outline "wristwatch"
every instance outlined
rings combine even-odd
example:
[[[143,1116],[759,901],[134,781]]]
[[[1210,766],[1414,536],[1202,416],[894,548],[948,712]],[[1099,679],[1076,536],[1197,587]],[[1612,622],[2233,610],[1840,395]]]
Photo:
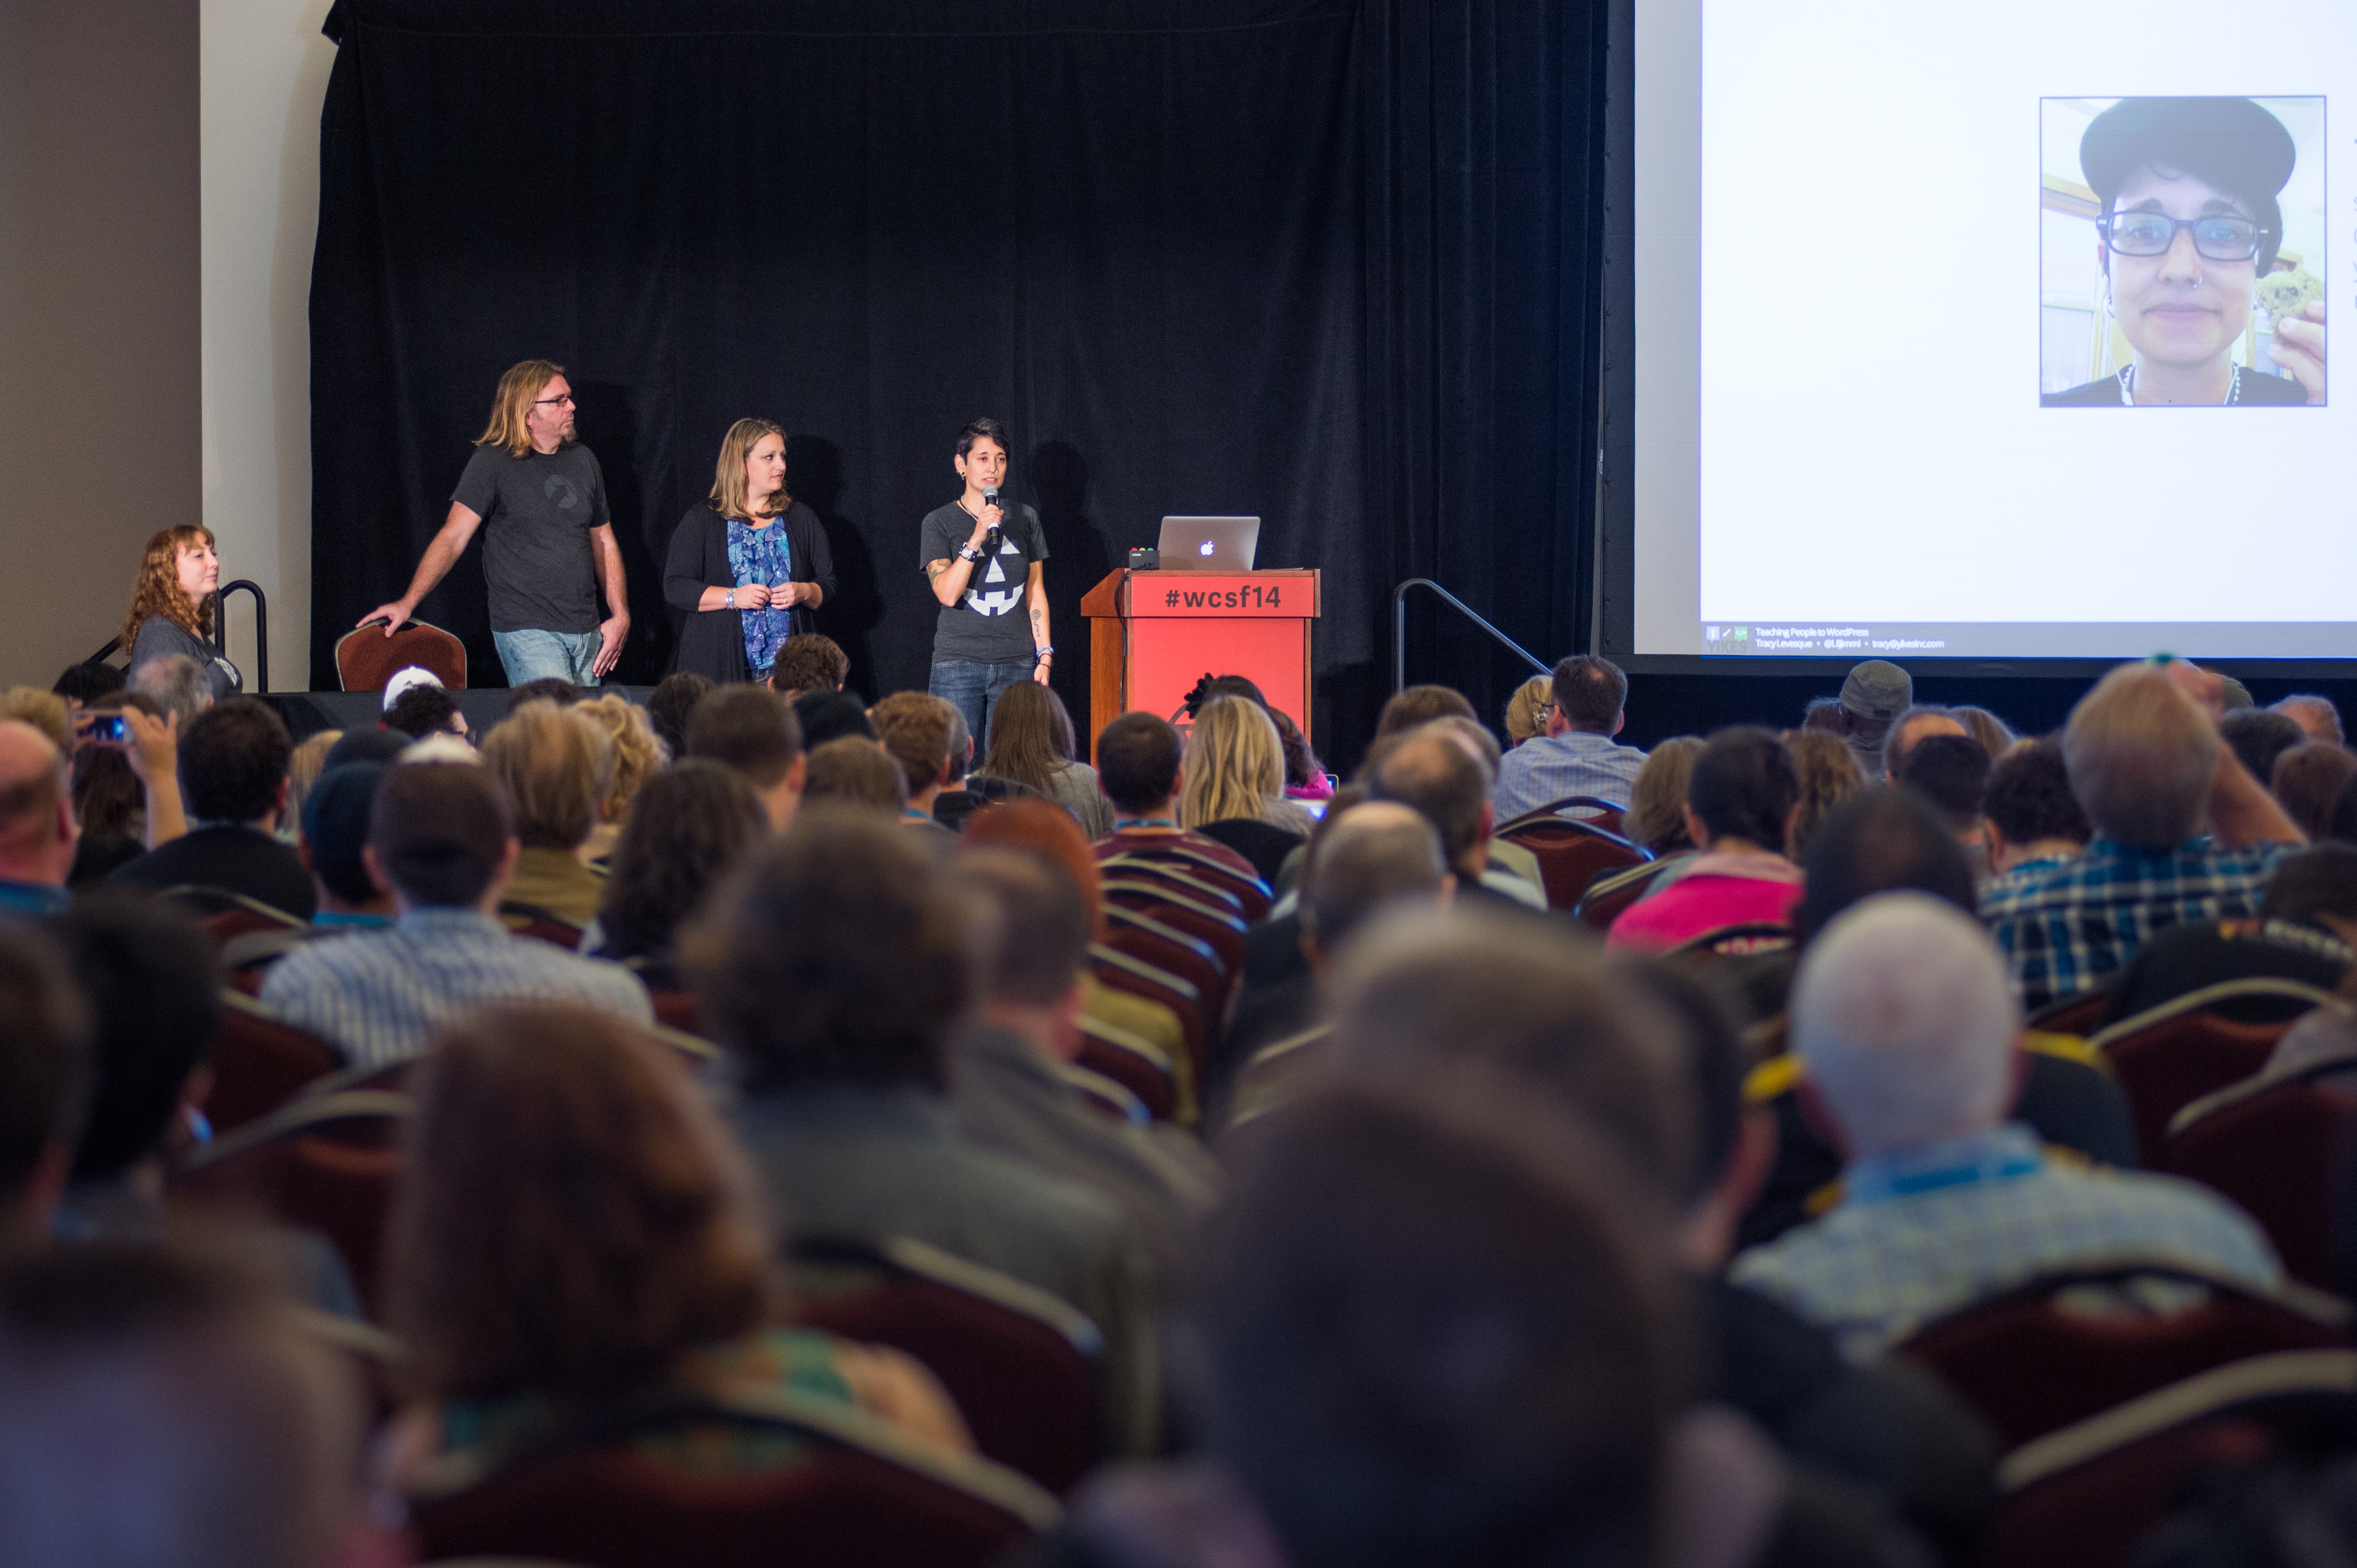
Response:
[[[982,553],[969,543],[960,546],[958,553],[960,558],[968,562],[979,562],[982,558]]]

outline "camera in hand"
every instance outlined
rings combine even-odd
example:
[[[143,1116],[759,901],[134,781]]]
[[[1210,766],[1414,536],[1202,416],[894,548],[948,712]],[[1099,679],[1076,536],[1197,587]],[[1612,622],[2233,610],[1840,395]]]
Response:
[[[124,743],[130,739],[124,715],[120,711],[96,714],[90,717],[86,733],[90,739],[102,742]]]

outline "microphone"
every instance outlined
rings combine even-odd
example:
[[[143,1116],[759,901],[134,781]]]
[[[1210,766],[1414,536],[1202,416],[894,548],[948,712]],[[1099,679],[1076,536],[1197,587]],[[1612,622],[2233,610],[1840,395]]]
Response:
[[[996,554],[998,551],[998,540],[1002,532],[999,527],[994,526],[988,538],[985,542],[985,554]],[[985,509],[1000,507],[1000,489],[996,486],[987,488],[985,492]]]
[[[1000,491],[996,486],[985,489],[985,507],[998,507],[1000,503]]]

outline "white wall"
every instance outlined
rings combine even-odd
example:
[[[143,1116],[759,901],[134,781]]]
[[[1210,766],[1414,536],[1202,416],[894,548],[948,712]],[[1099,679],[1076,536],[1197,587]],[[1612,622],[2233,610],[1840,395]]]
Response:
[[[319,116],[335,48],[320,33],[329,0],[199,0],[203,520],[219,539],[224,579],[251,578],[269,601],[272,690],[308,689],[311,542],[307,301],[317,214]],[[231,605],[230,651],[255,685],[251,598],[240,594]]]

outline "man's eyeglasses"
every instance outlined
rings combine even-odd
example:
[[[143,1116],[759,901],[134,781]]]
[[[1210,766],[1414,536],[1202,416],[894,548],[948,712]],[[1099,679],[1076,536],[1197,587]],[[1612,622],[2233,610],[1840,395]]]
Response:
[[[2223,262],[2250,261],[2255,254],[2263,236],[2272,232],[2250,219],[2228,215],[2206,216],[2190,220],[2174,219],[2161,212],[2112,212],[2095,220],[2112,252],[2145,258],[2167,253],[2179,231],[2191,231],[2196,252],[2206,259]]]
[[[562,397],[534,400],[534,406],[552,405],[574,405],[575,400],[568,394]]]

